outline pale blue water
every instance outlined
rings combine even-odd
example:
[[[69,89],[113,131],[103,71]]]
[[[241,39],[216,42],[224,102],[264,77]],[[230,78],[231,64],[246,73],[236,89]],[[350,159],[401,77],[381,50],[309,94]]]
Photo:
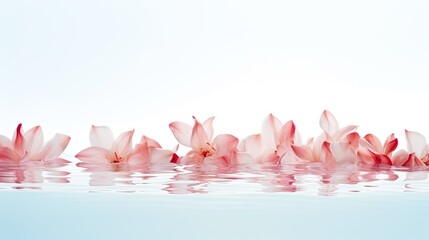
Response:
[[[186,167],[171,165],[148,166],[139,170],[122,167],[111,169],[84,169],[76,167],[74,162],[60,167],[23,169],[19,167],[2,167],[0,190],[0,239],[388,239],[425,239],[429,206],[429,186],[426,171],[408,172],[403,169],[366,170],[348,167],[333,169],[324,169],[319,166],[256,166],[226,167],[212,166]]]

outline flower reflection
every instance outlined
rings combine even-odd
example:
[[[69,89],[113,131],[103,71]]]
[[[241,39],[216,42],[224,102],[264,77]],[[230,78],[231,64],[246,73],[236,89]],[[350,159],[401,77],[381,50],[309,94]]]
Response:
[[[47,161],[32,161],[10,162],[0,162],[0,183],[17,184],[36,184],[47,183],[69,183],[69,178],[70,172],[62,170],[61,168],[67,166],[70,162],[67,160],[58,158],[53,160]],[[19,188],[24,188],[21,186],[13,186]],[[40,189],[39,185],[38,187],[29,187]]]
[[[136,165],[130,164],[126,162],[116,163],[95,164],[84,162],[80,162],[76,164],[78,167],[82,168],[84,172],[89,173],[89,186],[114,186],[119,184],[132,185],[138,185],[146,182],[144,181],[150,182],[154,178],[156,178],[166,172],[173,171],[172,169],[178,165],[174,164],[170,164],[166,163],[160,164],[149,164],[151,163]]]
[[[427,179],[427,171],[409,171],[405,168],[396,168],[391,166],[375,167],[370,166],[328,165],[319,162],[291,165],[280,165],[276,164],[268,165],[248,164],[232,165],[228,166],[208,163],[188,165],[166,164],[146,164],[138,167],[125,163],[97,165],[81,163],[78,164],[89,177],[89,185],[93,187],[91,191],[99,191],[110,190],[120,192],[126,191],[131,192],[162,192],[170,194],[199,194],[222,193],[246,193],[269,192],[274,193],[297,192],[308,192],[326,196],[342,194],[349,192],[363,192],[383,190],[382,185],[388,185],[391,181],[397,187],[399,182],[400,189],[405,190],[410,182],[418,183]]]

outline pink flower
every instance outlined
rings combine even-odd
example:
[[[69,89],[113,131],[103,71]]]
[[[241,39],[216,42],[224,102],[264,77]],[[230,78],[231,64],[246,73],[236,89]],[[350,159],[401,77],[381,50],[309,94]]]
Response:
[[[142,136],[140,143],[136,145],[135,150],[135,156],[131,159],[129,161],[130,164],[135,165],[151,163],[168,163],[172,162],[175,163],[178,159],[176,153],[178,149],[178,144],[173,151],[166,149],[162,149],[161,145],[155,140],[145,136]]]
[[[426,166],[429,162],[429,150],[427,142],[424,136],[421,133],[405,130],[405,133],[407,141],[407,148],[408,152],[404,150],[401,150],[395,153],[392,159],[392,164],[395,166],[402,166],[413,167]]]
[[[116,140],[114,139],[112,130],[108,127],[104,126],[96,126],[92,125],[90,132],[90,139],[91,147],[85,149],[78,153],[75,157],[86,163],[98,164],[103,163],[121,163],[126,162],[133,157],[137,154],[133,151],[132,142],[132,138],[135,130],[125,132],[118,136]]]
[[[368,134],[359,140],[360,146],[357,154],[359,159],[364,163],[370,165],[383,164],[392,165],[391,159],[393,151],[397,148],[398,144],[397,138],[392,134],[388,136],[383,145],[382,145],[380,140],[373,134]]]
[[[299,158],[315,162],[323,162],[327,164],[342,163],[352,163],[356,160],[356,156],[359,144],[358,142],[360,138],[359,134],[355,131],[357,126],[350,125],[340,129],[337,120],[329,111],[325,110],[322,114],[319,123],[324,132],[315,140],[315,141],[303,146],[293,145],[292,148],[294,152]]]
[[[43,133],[41,127],[39,126],[34,127],[23,134],[22,124],[19,124],[13,137],[12,140],[4,136],[0,135],[0,160],[3,161],[19,162],[26,161],[48,161],[57,159],[67,146],[70,140],[70,137],[62,134],[57,134],[48,142],[44,145]]]
[[[261,134],[255,134],[249,136],[240,142],[238,149],[242,152],[246,152],[259,163],[269,163],[273,164],[286,163],[295,163],[299,159],[295,157],[291,148],[292,144],[300,141],[298,136],[295,132],[296,128],[293,121],[289,121],[283,125],[279,119],[272,114],[269,114],[265,119],[262,126],[262,130]]]
[[[182,122],[172,122],[169,126],[172,132],[180,144],[192,148],[186,155],[181,158],[178,162],[188,164],[192,164],[196,163],[199,164],[205,162],[231,164],[231,156],[234,152],[238,143],[238,139],[232,135],[224,134],[219,135],[212,139],[214,131],[212,125],[214,117],[208,118],[202,125],[194,116],[194,127]]]

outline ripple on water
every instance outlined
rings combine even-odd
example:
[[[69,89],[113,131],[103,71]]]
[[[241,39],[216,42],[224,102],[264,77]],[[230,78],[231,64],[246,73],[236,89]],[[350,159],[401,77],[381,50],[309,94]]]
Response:
[[[417,169],[413,171],[403,168],[380,167],[364,168],[350,165],[344,166],[326,166],[319,164],[285,165],[261,165],[253,164],[245,165],[223,166],[208,164],[183,166],[174,164],[153,164],[133,168],[125,164],[87,165],[80,167],[76,166],[78,159],[71,158],[67,160],[61,159],[48,165],[39,163],[21,164],[0,163],[0,189],[18,189],[59,191],[98,192],[156,193],[163,194],[191,194],[195,193],[228,194],[262,193],[266,192],[273,193],[289,192],[315,194],[325,196],[337,195],[342,196],[370,193],[429,192],[428,175],[429,171],[425,169]]]

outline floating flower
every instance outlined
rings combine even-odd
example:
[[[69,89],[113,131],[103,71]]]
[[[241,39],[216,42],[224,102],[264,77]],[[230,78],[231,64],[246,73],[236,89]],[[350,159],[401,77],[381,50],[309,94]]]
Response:
[[[283,125],[279,119],[272,114],[269,114],[265,119],[262,126],[262,130],[261,134],[255,134],[249,136],[239,143],[238,149],[242,152],[248,152],[250,156],[254,158],[257,163],[269,163],[273,164],[284,163],[294,163],[298,160],[292,152],[291,145],[296,142],[300,142],[299,137],[295,133],[296,128],[293,121],[289,121]]]
[[[23,133],[22,124],[19,124],[13,136],[12,140],[4,136],[0,135],[0,161],[20,162],[31,161],[47,161],[56,160],[63,152],[70,140],[70,137],[62,134],[56,134],[51,140],[44,144],[43,133],[40,126],[36,126]]]
[[[357,155],[361,162],[371,165],[383,164],[392,165],[391,159],[393,151],[397,148],[398,144],[398,139],[392,134],[388,136],[383,145],[382,145],[380,140],[376,136],[372,134],[368,134],[359,140],[359,144],[360,146]]]
[[[176,153],[178,149],[178,144],[174,150],[162,149],[161,145],[155,140],[145,136],[142,136],[140,143],[136,145],[135,150],[135,156],[129,160],[129,163],[135,165],[151,163],[171,163],[169,162],[175,163],[178,161],[178,157]]]
[[[358,142],[360,138],[359,134],[356,132],[357,126],[351,125],[341,128],[340,129],[336,118],[329,111],[325,110],[320,117],[319,125],[323,129],[323,133],[313,142],[311,141],[306,145],[292,145],[292,148],[297,157],[314,162],[323,162],[327,164],[342,163],[351,163],[355,161],[359,144]]]
[[[177,159],[175,152],[177,148],[173,151],[162,149],[160,144],[153,139],[143,136],[139,144],[138,143],[134,149],[132,143],[132,139],[134,134],[134,130],[125,132],[118,136],[116,140],[114,139],[112,130],[108,127],[102,126],[92,126],[90,131],[89,138],[92,146],[82,151],[75,156],[83,162],[91,164],[118,163],[127,163],[134,166],[150,163],[165,163]],[[80,164],[78,165],[82,166],[84,165]]]
[[[112,130],[108,127],[104,126],[96,126],[92,125],[90,132],[90,139],[91,147],[87,148],[78,153],[75,157],[86,163],[98,164],[103,163],[121,163],[129,161],[132,158],[137,155],[132,146],[132,138],[135,130],[125,132],[118,136],[115,141]]]
[[[183,145],[192,148],[187,154],[178,160],[178,162],[188,164],[209,162],[212,163],[224,163],[228,164],[231,163],[231,156],[234,152],[238,143],[238,139],[232,135],[226,134],[222,134],[217,136],[212,140],[214,131],[212,124],[214,117],[209,118],[202,124],[193,116],[194,122],[193,127],[183,122],[172,122],[169,126],[176,139]]]
[[[395,166],[419,167],[429,165],[429,150],[427,142],[424,136],[421,133],[405,130],[405,133],[407,141],[407,148],[408,152],[404,150],[401,150],[395,153],[392,159],[392,164]]]

